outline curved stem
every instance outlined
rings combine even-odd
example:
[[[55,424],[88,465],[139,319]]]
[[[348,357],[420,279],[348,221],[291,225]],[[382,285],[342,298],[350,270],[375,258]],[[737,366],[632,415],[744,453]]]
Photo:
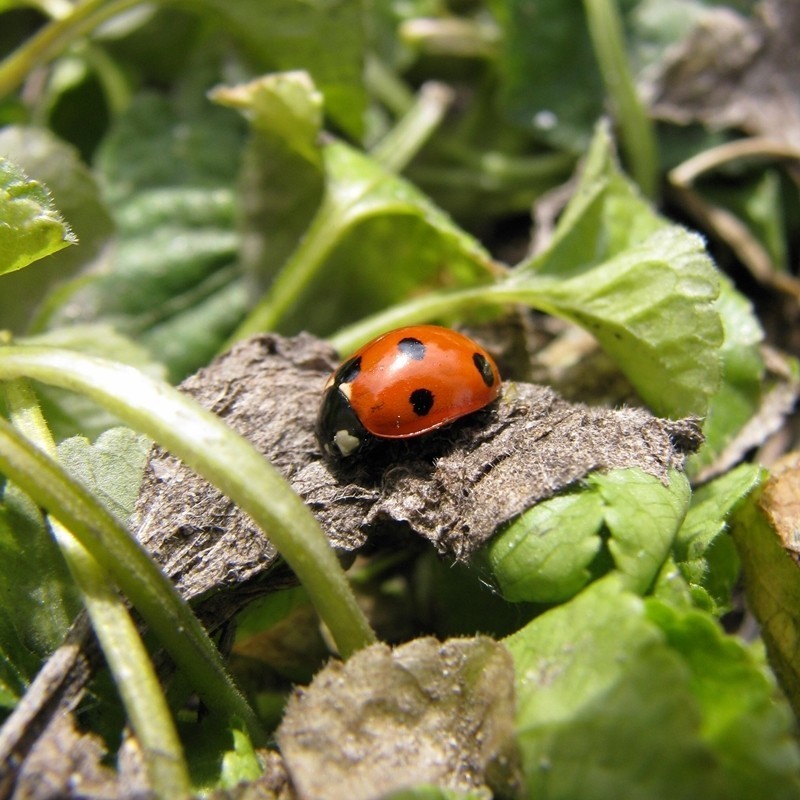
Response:
[[[386,331],[400,326],[424,322],[476,308],[496,306],[506,301],[515,302],[516,296],[508,291],[504,296],[502,283],[489,286],[482,286],[446,292],[433,292],[379,312],[341,330],[326,340],[343,356],[347,355],[369,340]]]
[[[181,744],[166,701],[148,653],[125,605],[105,572],[90,553],[70,531],[56,519],[50,517],[50,527],[81,594],[99,642],[116,684],[132,727],[139,741],[153,790],[159,798],[188,797],[191,787]],[[12,425],[52,458],[57,458],[56,447],[35,395],[24,380],[6,381],[4,394]]]
[[[182,747],[166,701],[148,653],[125,605],[105,572],[90,553],[71,532],[55,518],[49,517],[50,527],[80,592],[131,724],[141,746],[151,785],[157,797],[166,799],[188,797],[191,786]],[[52,458],[57,458],[56,446],[33,391],[24,380],[6,381],[4,394],[11,423],[33,443]]]
[[[386,168],[397,173],[401,172],[412,159],[441,123],[454,98],[454,92],[446,84],[431,81],[421,87],[414,104],[389,132],[374,147],[371,152],[372,157]]]
[[[318,269],[342,235],[345,226],[343,209],[327,194],[302,241],[282,267],[269,291],[250,312],[222,349],[227,349],[234,343],[257,333],[276,329],[281,320],[317,273]]]
[[[357,603],[337,558],[311,512],[281,476],[250,443],[231,429],[218,417],[172,387],[127,366],[61,349],[31,346],[0,347],[0,379],[27,377],[84,394],[110,410],[133,427],[148,434],[227,495],[263,529],[302,583],[344,657],[373,642],[374,634]]]
[[[415,100],[413,92],[405,82],[394,73],[380,58],[368,53],[365,60],[365,82],[372,95],[381,102],[393,113],[398,116],[406,114],[411,108]]]
[[[0,418],[0,471],[69,530],[123,591],[158,637],[167,651],[206,703],[224,716],[241,718],[255,740],[263,741],[265,737],[259,722],[229,677],[218,651],[188,606],[135,539],[85,488],[67,475],[57,462],[35,447],[4,420]]]
[[[0,62],[0,98],[6,96],[24,81],[26,76],[36,67],[46,63],[56,56],[73,41],[93,28],[106,19],[141,2],[141,0],[85,0],[76,5],[68,15],[53,20]]]
[[[157,797],[167,800],[189,796],[191,786],[181,744],[167,703],[153,665],[136,627],[121,598],[94,557],[66,527],[51,517],[51,528],[73,576],[81,592],[83,600],[134,732],[140,744],[152,787]]]

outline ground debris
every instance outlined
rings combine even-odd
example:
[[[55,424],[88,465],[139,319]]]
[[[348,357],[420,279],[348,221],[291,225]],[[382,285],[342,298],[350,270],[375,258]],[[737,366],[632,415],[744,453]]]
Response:
[[[797,91],[800,68],[796,53],[797,38],[800,33],[800,10],[795,0],[761,0],[750,17],[746,17],[727,7],[709,7],[692,34],[671,53],[651,90],[653,113],[660,118],[681,124],[700,122],[714,129],[742,129],[754,136],[761,136],[796,147],[800,146],[800,96]]]
[[[362,650],[345,663],[332,662],[317,675],[311,685],[291,697],[276,737],[297,794],[305,800],[366,800],[425,784],[488,798],[494,789],[502,796],[512,796],[516,778],[514,740],[514,672],[511,657],[504,646],[486,637],[440,641],[429,637],[411,641],[393,650],[381,643]]]

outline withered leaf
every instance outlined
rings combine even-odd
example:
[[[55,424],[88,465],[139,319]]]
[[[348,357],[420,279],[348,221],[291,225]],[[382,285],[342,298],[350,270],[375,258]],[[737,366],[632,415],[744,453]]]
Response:
[[[750,497],[734,514],[731,529],[741,560],[748,605],[759,624],[771,666],[777,675],[782,690],[791,704],[796,715],[800,715],[800,664],[797,659],[800,646],[800,548],[797,538],[800,527],[800,505],[798,499],[800,488],[800,455],[794,453],[785,457],[775,468],[760,492]]]
[[[31,771],[27,767],[27,759],[44,748],[62,748],[59,739],[65,729],[54,725],[55,719],[68,715],[81,699],[92,669],[92,647],[81,648],[81,642],[88,630],[85,617],[80,617],[64,644],[54,651],[28,688],[25,694],[0,728],[0,798],[9,796],[14,786],[29,780]],[[41,744],[43,740],[54,737],[55,742]],[[79,735],[70,729],[67,733],[70,738]]]
[[[797,56],[797,42],[800,35],[800,6],[793,0],[762,0],[749,20],[728,8],[709,8],[701,23],[682,45],[676,48],[663,70],[654,93],[653,111],[659,117],[681,123],[702,122],[716,129],[736,128],[796,147],[800,146],[800,94],[797,89],[800,78],[800,60]]]
[[[514,679],[512,659],[504,646],[486,637],[455,639],[441,643],[431,637],[415,640],[393,650],[385,645],[374,645],[353,656],[347,663],[333,662],[319,673],[309,687],[292,695],[276,737],[296,791],[303,800],[368,800],[400,789],[428,784],[455,790],[484,789],[488,798],[492,796],[489,788],[502,789],[505,796],[515,777],[513,741]]]
[[[785,549],[793,556],[796,561],[800,562],[800,455],[794,454],[788,456],[773,469],[773,474],[764,486],[759,504]]]
[[[124,791],[118,782],[116,774],[102,763],[106,750],[99,738],[93,734],[86,734],[78,732],[72,713],[63,713],[54,717],[36,741],[24,762],[13,787],[13,797],[28,800],[51,800],[55,798],[70,798],[79,796],[88,800],[113,797],[118,798],[131,798],[146,788],[141,786],[132,792]],[[80,785],[80,793],[74,790]]]
[[[182,384],[182,388],[252,441],[282,473],[315,514],[332,545],[343,553],[352,553],[370,540],[413,534],[429,539],[442,553],[464,561],[505,522],[596,469],[638,467],[666,482],[669,469],[682,467],[685,453],[696,448],[701,438],[696,420],[664,421],[637,407],[612,410],[566,402],[548,387],[508,382],[500,402],[437,433],[418,439],[381,444],[365,458],[334,463],[324,458],[312,434],[324,382],[337,363],[337,354],[322,341],[305,334],[288,339],[271,334],[254,337],[238,345]],[[156,447],[147,470],[134,519],[138,535],[188,598],[225,586],[234,587],[262,576],[275,566],[277,555],[265,535],[232,503],[170,455]]]

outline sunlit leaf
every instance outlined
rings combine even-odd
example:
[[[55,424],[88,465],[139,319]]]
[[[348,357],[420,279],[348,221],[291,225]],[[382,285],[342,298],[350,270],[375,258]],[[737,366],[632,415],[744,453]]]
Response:
[[[486,556],[501,592],[509,601],[558,602],[572,597],[595,576],[615,569],[623,575],[626,587],[641,593],[647,591],[668,555],[688,502],[688,484],[681,474],[673,472],[669,486],[664,486],[659,480],[640,471],[631,469],[591,474],[582,490],[555,497],[535,506],[493,539],[487,547]]]
[[[37,260],[78,242],[69,227],[55,207],[47,189],[39,182],[30,178],[19,168],[6,158],[0,156],[0,275],[20,269]]]
[[[618,582],[606,580],[595,584],[566,605],[546,613],[506,640],[514,658],[517,677],[517,732],[522,755],[527,797],[615,799],[622,797],[655,800],[697,796],[725,799],[766,796],[790,799],[797,795],[800,750],[788,734],[792,724],[788,708],[775,700],[774,687],[763,667],[737,639],[726,636],[712,619],[698,611],[679,612],[656,600],[644,601],[619,589]]]
[[[556,229],[551,245],[542,253],[519,266],[507,283],[523,301],[572,320],[593,334],[656,414],[672,417],[704,414],[720,380],[720,349],[723,343],[723,329],[715,302],[719,292],[719,276],[700,237],[659,217],[618,169],[606,127],[599,126],[579,184]]]

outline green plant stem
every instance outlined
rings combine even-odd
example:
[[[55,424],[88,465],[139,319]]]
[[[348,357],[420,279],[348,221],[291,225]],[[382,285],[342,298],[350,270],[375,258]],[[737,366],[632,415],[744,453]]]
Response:
[[[497,306],[505,302],[517,302],[517,295],[504,289],[503,283],[490,286],[481,286],[446,292],[432,292],[377,313],[341,330],[327,340],[343,357],[374,337],[386,331],[400,326],[425,322],[444,316],[463,313],[476,308]]]
[[[400,25],[400,38],[410,47],[427,55],[445,56],[459,58],[476,58],[491,59],[496,56],[501,35],[495,24],[484,19],[476,20],[453,16],[448,18],[411,18]]]
[[[144,432],[174,454],[227,495],[263,529],[302,583],[344,657],[373,642],[374,634],[357,603],[337,558],[311,512],[280,475],[249,442],[230,429],[221,419],[169,385],[151,378],[130,367],[57,348],[11,346],[0,349],[0,380],[27,377],[84,394],[107,408],[136,429]],[[113,576],[126,592],[117,573],[126,574],[119,568]]]
[[[4,97],[21,84],[34,68],[48,62],[60,53],[72,42],[108,18],[140,3],[141,0],[85,0],[75,5],[70,14],[53,20],[0,62],[0,98]]]
[[[657,142],[654,127],[643,104],[639,99],[626,56],[622,23],[615,0],[583,0],[590,35],[616,121],[620,129],[623,150],[629,162],[631,173],[641,189],[649,197],[654,197],[657,191],[659,166]]]
[[[556,152],[527,156],[512,155],[495,150],[478,150],[455,143],[448,147],[448,157],[457,164],[463,164],[464,182],[465,187],[475,183],[475,172],[481,174],[481,180],[496,190],[510,190],[539,183],[551,187],[555,181],[562,180],[574,170],[576,158],[572,154]],[[458,172],[460,168],[456,167],[437,167],[444,175],[449,171]]]
[[[454,91],[444,84],[437,82],[428,82],[420,88],[415,103],[408,111],[371,151],[372,157],[386,168],[397,173],[401,172],[417,153],[441,123],[454,98]]]
[[[264,741],[264,734],[257,719],[228,676],[218,651],[188,606],[135,539],[83,486],[70,478],[58,464],[32,445],[4,420],[0,419],[0,471],[71,531],[127,596],[208,706],[224,716],[241,718],[255,740]]]
[[[121,598],[95,559],[73,534],[56,520],[51,518],[51,528],[81,593],[96,634],[122,700],[133,730],[140,744],[152,788],[157,797],[168,800],[190,796],[191,785],[182,747],[164,694],[146,648]]]
[[[319,209],[302,241],[281,269],[269,291],[252,310],[227,343],[226,348],[235,342],[257,333],[276,329],[282,318],[312,280],[347,227],[346,211],[327,193]]]
[[[409,112],[415,101],[415,97],[409,86],[384,64],[382,59],[368,53],[365,62],[365,81],[371,94],[396,115],[401,116]]]
[[[539,291],[532,278],[527,277],[523,285],[515,281],[515,276],[511,273],[509,277],[494,284],[440,292],[432,292],[379,312],[339,331],[326,340],[344,357],[379,334],[400,326],[430,321],[438,318],[455,315],[465,315],[476,309],[488,309],[523,303],[546,313],[563,316],[557,308],[553,307]],[[544,279],[540,285],[544,288],[548,281]]]
[[[56,519],[49,518],[51,529],[79,589],[134,731],[140,743],[152,788],[157,797],[167,800],[189,796],[191,787],[182,748],[164,695],[146,649],[121,598],[95,559],[70,531]],[[4,393],[11,423],[35,445],[52,458],[57,458],[56,447],[34,394],[24,380],[6,381]]]

